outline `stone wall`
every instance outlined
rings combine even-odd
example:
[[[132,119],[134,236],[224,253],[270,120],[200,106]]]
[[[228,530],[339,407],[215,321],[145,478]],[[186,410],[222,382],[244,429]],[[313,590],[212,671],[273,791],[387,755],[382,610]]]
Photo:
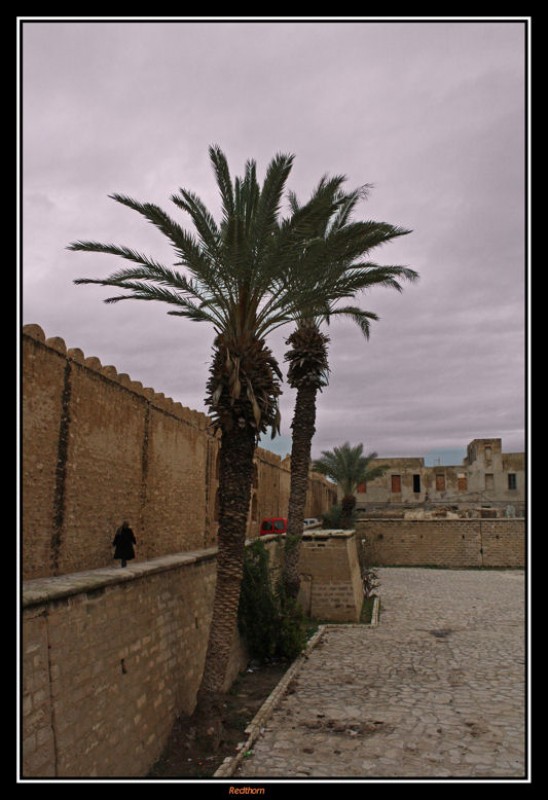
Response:
[[[137,535],[137,561],[174,553],[205,548],[215,543],[218,524],[218,440],[209,427],[209,418],[117,372],[114,366],[103,366],[96,357],[87,358],[80,349],[67,349],[62,338],[47,339],[37,324],[24,327],[22,342],[23,414],[23,578],[30,579],[104,567],[112,564],[112,541],[116,528],[127,518]],[[287,516],[290,478],[289,464],[273,453],[258,448],[256,459],[256,477],[248,523],[247,536],[257,536],[263,516]],[[332,489],[322,476],[311,475],[307,515],[318,514],[331,504]]]
[[[215,582],[215,548],[200,551],[161,557],[145,563],[133,563],[125,569],[109,568],[29,581],[23,585],[22,642],[22,709],[23,777],[143,777],[163,750],[177,713],[193,711],[205,658]],[[356,621],[360,615],[362,598],[354,534],[320,532],[307,535],[302,547],[302,566],[314,616],[324,620]],[[247,659],[243,642],[236,636],[225,689],[229,687]],[[263,538],[269,554],[271,572],[279,575],[283,540],[270,535]]]
[[[122,569],[110,568],[26,582],[23,593],[23,716],[22,721],[23,775],[27,777],[114,776],[138,777],[145,775],[161,753],[178,712],[192,713],[204,664],[215,583],[215,549],[168,556]],[[246,663],[245,649],[238,635],[234,645],[226,689]],[[273,552],[280,546],[274,541],[266,544]]]
[[[524,519],[441,519],[433,520],[372,519],[358,522],[356,526],[357,535],[366,543],[368,561],[374,565],[410,566],[427,565],[453,567],[521,567],[525,566],[526,527]]]
[[[320,621],[347,622],[359,622],[363,601],[363,592],[354,531],[343,531],[313,530],[304,534],[300,560],[300,570],[302,574],[303,584],[300,601],[308,615]]]

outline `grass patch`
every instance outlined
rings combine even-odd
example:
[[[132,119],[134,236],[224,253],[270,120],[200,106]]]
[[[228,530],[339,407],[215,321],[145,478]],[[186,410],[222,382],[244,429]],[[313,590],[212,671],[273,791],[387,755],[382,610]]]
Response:
[[[361,613],[360,618],[360,623],[367,624],[371,624],[373,611],[376,595],[372,595],[365,599],[363,604]],[[380,617],[380,599],[379,601],[379,619]]]

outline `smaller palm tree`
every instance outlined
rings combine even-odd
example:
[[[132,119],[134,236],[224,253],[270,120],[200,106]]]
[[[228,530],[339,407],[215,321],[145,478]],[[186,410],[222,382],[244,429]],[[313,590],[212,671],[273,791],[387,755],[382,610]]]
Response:
[[[324,176],[312,196],[312,203],[317,195],[321,197],[331,185],[333,192],[333,214],[322,219],[300,254],[289,275],[294,294],[304,300],[302,308],[307,312],[295,315],[296,326],[286,342],[291,347],[285,356],[288,366],[287,379],[291,387],[297,390],[292,427],[291,482],[288,509],[288,525],[284,556],[283,581],[286,595],[297,598],[300,585],[299,560],[311,457],[311,445],[315,430],[317,395],[328,382],[330,369],[328,355],[329,337],[321,330],[335,315],[343,315],[357,324],[365,339],[369,339],[370,323],[378,319],[377,315],[356,305],[357,296],[379,286],[391,288],[401,292],[403,281],[415,281],[419,277],[414,270],[401,266],[381,266],[369,260],[371,251],[396,238],[406,235],[411,231],[384,222],[366,221],[357,222],[351,219],[358,202],[366,198],[370,187],[366,185],[345,194],[342,187],[345,178],[337,177],[330,181]],[[300,214],[301,207],[296,196],[290,192],[289,200],[293,214]]]
[[[360,483],[373,480],[383,475],[388,467],[379,465],[371,466],[371,462],[377,458],[377,452],[371,452],[364,456],[362,443],[352,447],[348,441],[339,447],[335,447],[332,451],[322,451],[322,457],[313,462],[313,470],[326,476],[336,483],[342,492],[341,508],[342,512],[341,519],[343,527],[349,525],[352,513],[356,504],[355,492]]]

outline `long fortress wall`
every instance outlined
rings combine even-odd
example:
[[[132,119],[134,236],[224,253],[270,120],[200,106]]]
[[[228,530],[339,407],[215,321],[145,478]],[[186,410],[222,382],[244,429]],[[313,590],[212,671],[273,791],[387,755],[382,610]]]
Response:
[[[174,553],[206,548],[214,544],[217,530],[218,440],[209,426],[209,418],[135,381],[77,348],[68,349],[60,337],[47,339],[38,324],[23,328],[22,347],[23,408],[22,488],[24,513],[22,523],[23,579],[31,579],[109,566],[112,562],[111,538],[123,519],[129,519],[138,540],[137,560],[145,560]],[[256,471],[247,535],[256,537],[262,516],[286,515],[289,495],[289,465],[275,454],[261,449],[257,450]],[[306,514],[315,517],[332,504],[333,491],[323,477],[312,475]]]

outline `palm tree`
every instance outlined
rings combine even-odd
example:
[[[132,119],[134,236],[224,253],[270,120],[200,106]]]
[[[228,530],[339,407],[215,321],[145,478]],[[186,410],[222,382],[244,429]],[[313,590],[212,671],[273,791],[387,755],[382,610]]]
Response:
[[[164,234],[173,246],[177,259],[173,269],[129,247],[79,240],[68,247],[72,250],[116,255],[131,264],[104,279],[80,278],[74,283],[118,287],[123,293],[106,299],[107,304],[129,299],[166,302],[173,308],[168,313],[212,325],[215,335],[206,400],[215,427],[221,431],[219,483],[220,503],[216,589],[206,658],[195,714],[199,727],[213,742],[219,739],[221,728],[221,694],[237,619],[247,519],[253,472],[253,459],[259,435],[270,428],[273,436],[279,428],[280,369],[264,338],[274,329],[304,312],[292,285],[280,278],[294,262],[322,218],[332,214],[334,189],[338,179],[325,183],[323,190],[281,227],[278,210],[293,160],[292,155],[277,155],[269,164],[262,187],[257,182],[255,161],[247,161],[244,177],[232,180],[225,154],[215,145],[209,151],[221,197],[222,219],[218,224],[198,196],[184,188],[170,198],[177,207],[190,215],[196,233],[190,234],[157,205],[139,202],[121,194],[111,195],[114,200],[138,212]]]
[[[313,315],[308,308],[306,314],[297,315],[297,326],[286,342],[291,346],[285,357],[288,364],[288,382],[297,392],[292,428],[291,481],[283,577],[285,593],[296,598],[300,584],[298,567],[311,456],[311,443],[315,431],[316,401],[317,394],[328,382],[329,368],[327,346],[330,339],[319,329],[323,322],[328,323],[333,315],[346,315],[357,324],[365,338],[369,337],[371,321],[378,319],[377,315],[356,306],[339,306],[338,301],[378,285],[402,291],[401,280],[414,281],[418,276],[415,271],[401,266],[379,266],[366,259],[372,249],[410,231],[381,222],[352,222],[351,217],[358,200],[367,195],[368,185],[345,195],[339,190],[336,197],[336,206],[330,218],[320,222],[314,239],[309,241],[294,270],[297,283],[296,291],[300,293],[303,282],[311,281],[314,288],[313,294],[324,298],[323,309]],[[290,198],[293,213],[299,213],[300,206],[293,193]],[[316,191],[323,192],[325,179],[322,179]]]
[[[313,470],[328,477],[337,484],[342,493],[342,520],[348,523],[356,503],[355,491],[360,483],[373,480],[383,475],[388,467],[382,465],[370,466],[371,462],[377,458],[377,452],[371,452],[367,455],[363,455],[363,444],[352,446],[347,442],[340,447],[336,447],[331,451],[322,451],[322,457],[313,462]]]

